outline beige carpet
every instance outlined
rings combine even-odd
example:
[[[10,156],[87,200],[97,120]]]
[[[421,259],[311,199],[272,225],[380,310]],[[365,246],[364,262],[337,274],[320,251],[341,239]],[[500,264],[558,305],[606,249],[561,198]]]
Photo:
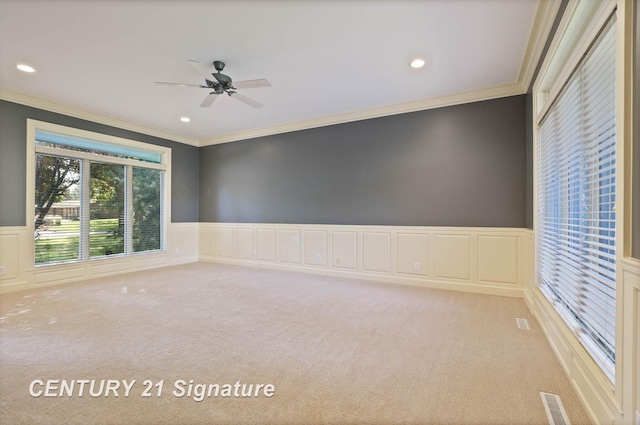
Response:
[[[0,296],[0,424],[74,423],[85,424],[547,424],[539,390],[559,394],[574,425],[589,422],[541,331],[522,300],[266,270],[207,264],[192,264]],[[33,380],[103,380],[136,380],[127,398],[121,386],[117,395],[90,397],[88,385],[79,398],[77,382],[72,396],[45,397],[45,386],[33,385],[35,398],[29,394]],[[225,397],[212,395],[199,402],[192,397],[173,395],[178,379],[197,384],[271,384],[276,388],[273,397]],[[142,397],[145,380],[164,382],[160,398],[154,386],[150,397]],[[529,318],[532,331],[518,330],[515,317]],[[50,383],[49,394],[56,396],[55,383]]]

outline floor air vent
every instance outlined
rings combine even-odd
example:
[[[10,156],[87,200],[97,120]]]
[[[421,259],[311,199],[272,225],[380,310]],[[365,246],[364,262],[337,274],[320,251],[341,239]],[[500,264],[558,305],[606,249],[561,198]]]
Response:
[[[570,425],[570,422],[563,407],[561,400],[559,396],[551,393],[540,392],[542,400],[548,419],[550,425]]]
[[[526,330],[530,330],[530,328],[528,320],[524,318],[516,318],[517,325],[519,329]]]

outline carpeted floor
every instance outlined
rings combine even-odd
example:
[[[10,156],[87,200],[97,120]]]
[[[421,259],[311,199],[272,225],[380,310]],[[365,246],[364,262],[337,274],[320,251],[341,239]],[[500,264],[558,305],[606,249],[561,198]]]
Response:
[[[0,423],[5,424],[322,424],[547,424],[539,390],[559,394],[573,425],[589,422],[541,331],[521,299],[506,298],[257,269],[198,263],[0,296]],[[220,393],[202,396],[200,384],[218,384]],[[528,318],[533,329],[525,332],[516,327],[515,317]],[[242,384],[254,384],[250,397],[242,397]],[[255,397],[257,384],[272,384],[275,395],[261,387]],[[100,389],[100,380],[109,380],[107,397]],[[89,381],[78,395],[83,380]],[[61,384],[68,386],[59,397]],[[125,383],[131,390],[125,397]]]

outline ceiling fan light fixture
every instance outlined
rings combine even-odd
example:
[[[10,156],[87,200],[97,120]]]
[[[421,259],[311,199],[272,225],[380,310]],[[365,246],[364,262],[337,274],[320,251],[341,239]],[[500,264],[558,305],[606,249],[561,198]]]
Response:
[[[180,120],[185,123],[187,123],[191,121],[189,117],[181,117]]]
[[[24,64],[19,64],[15,67],[18,69],[24,72],[29,73],[34,73],[35,71],[36,70],[32,67],[28,65]]]
[[[424,60],[420,58],[416,58],[411,62],[410,66],[415,69],[421,68],[425,65],[425,61]]]

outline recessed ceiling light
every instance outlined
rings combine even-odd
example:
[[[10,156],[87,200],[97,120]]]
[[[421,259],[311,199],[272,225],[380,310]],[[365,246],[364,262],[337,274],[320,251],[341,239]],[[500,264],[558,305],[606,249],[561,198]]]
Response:
[[[411,67],[414,68],[420,68],[424,66],[425,65],[425,61],[423,59],[417,58],[418,59],[414,59],[411,63]]]
[[[28,65],[24,64],[18,64],[16,68],[24,72],[31,73],[35,72],[35,69],[32,67]]]
[[[188,117],[181,117],[180,119],[181,121],[187,123],[185,122],[190,122],[190,118]]]

